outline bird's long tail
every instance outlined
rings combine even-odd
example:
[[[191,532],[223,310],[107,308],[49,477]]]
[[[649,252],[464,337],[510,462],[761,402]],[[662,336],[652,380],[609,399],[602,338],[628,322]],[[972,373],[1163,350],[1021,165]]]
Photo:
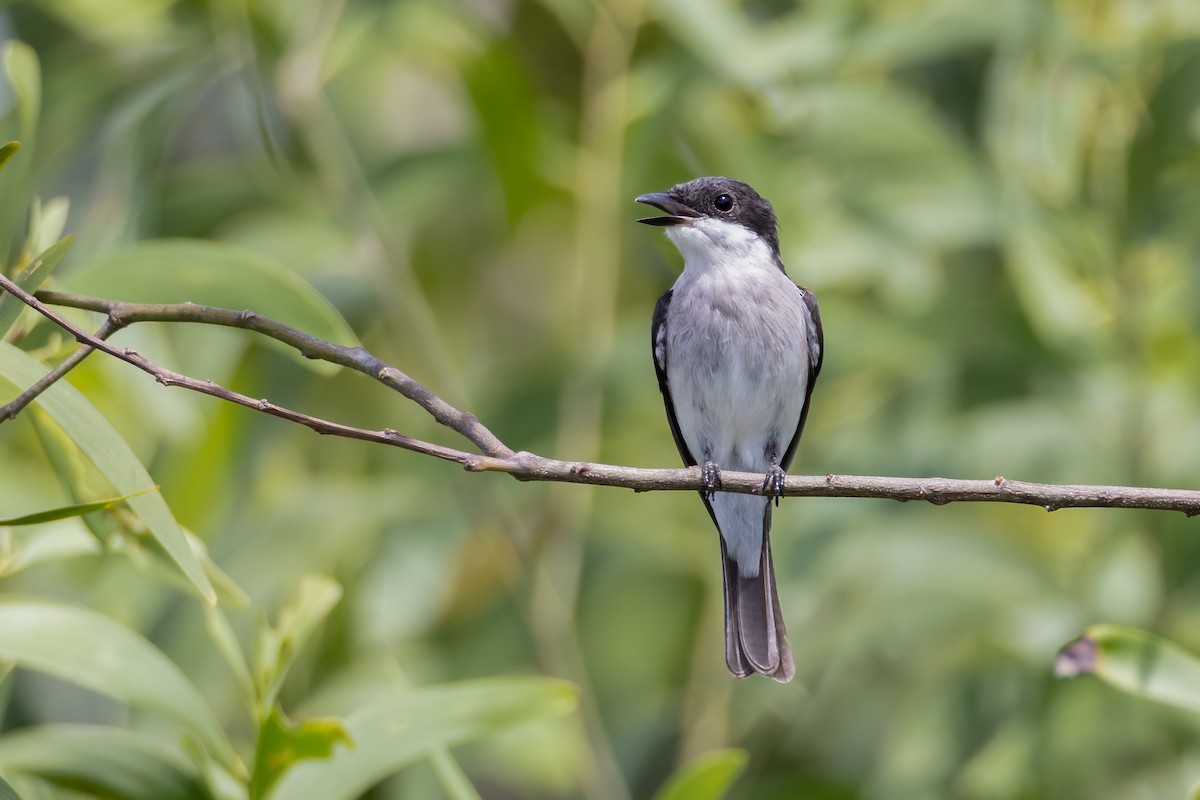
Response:
[[[742,575],[736,562],[728,556],[724,538],[720,536],[723,566],[726,658],[729,673],[739,679],[754,673],[759,673],[780,682],[789,682],[795,674],[794,661],[786,639],[786,631],[777,594],[769,537],[772,508],[768,502],[764,515],[759,574],[749,578]]]

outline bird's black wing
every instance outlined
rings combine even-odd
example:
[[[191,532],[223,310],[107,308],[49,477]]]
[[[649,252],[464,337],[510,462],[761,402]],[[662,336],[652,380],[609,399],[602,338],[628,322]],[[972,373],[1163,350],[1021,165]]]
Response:
[[[738,567],[728,556],[724,539],[708,494],[700,490],[699,495],[718,533],[722,555],[723,595],[725,626],[726,667],[733,676],[743,679],[755,670],[744,654],[739,631],[738,610]],[[698,464],[681,435],[667,375],[669,354],[667,331],[668,311],[673,292],[669,290],[659,298],[653,313],[651,337],[652,353],[660,390],[663,397],[669,425],[679,453],[687,467]],[[781,618],[776,615],[774,619],[779,629],[783,631]],[[763,551],[769,555],[769,545]],[[776,598],[775,609],[779,605]]]
[[[807,336],[805,344],[809,351],[809,371],[805,399],[797,427],[780,463],[784,470],[787,470],[795,454],[796,449],[804,428],[814,387],[823,362],[824,350],[823,330],[817,301],[809,290],[797,283],[797,289],[801,292],[808,314]]]
[[[690,452],[683,438],[678,424],[667,376],[667,316],[673,290],[668,290],[659,299],[655,307],[652,320],[652,353],[659,386],[664,400],[668,421],[676,446],[686,466],[695,466],[697,462]]]
[[[698,462],[691,453],[680,431],[667,376],[667,367],[669,356],[667,344],[667,318],[673,290],[668,290],[659,299],[655,307],[652,320],[651,341],[653,359],[659,386],[663,398],[670,429],[679,453],[686,467],[695,466]],[[715,525],[717,525],[716,517],[706,493],[701,490],[700,495]]]

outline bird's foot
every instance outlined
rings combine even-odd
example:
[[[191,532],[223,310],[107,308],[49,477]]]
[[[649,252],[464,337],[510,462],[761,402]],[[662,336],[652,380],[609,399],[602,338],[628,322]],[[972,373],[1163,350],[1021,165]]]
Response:
[[[722,484],[720,469],[717,463],[711,460],[706,460],[701,467],[702,473],[703,492],[710,501],[714,499],[715,492],[721,488]]]
[[[768,470],[765,476],[762,488],[769,501],[773,498],[777,508],[780,503],[780,497],[784,494],[786,473],[778,464],[773,464]]]

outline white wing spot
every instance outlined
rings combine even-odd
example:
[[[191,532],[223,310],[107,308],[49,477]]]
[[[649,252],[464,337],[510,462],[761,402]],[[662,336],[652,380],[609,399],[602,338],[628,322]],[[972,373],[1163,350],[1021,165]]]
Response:
[[[660,370],[665,370],[665,349],[666,329],[666,325],[660,325],[656,333],[654,351],[654,356],[656,363]]]

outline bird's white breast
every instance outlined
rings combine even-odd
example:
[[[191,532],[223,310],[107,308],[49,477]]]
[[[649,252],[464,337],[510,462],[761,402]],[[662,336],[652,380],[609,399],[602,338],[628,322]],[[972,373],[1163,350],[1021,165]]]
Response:
[[[800,289],[780,270],[767,244],[746,229],[716,220],[667,230],[685,258],[685,270],[675,284],[666,324],[667,375],[680,432],[694,459],[715,461],[724,470],[763,472],[781,459],[796,430],[805,401],[809,373],[808,314]],[[741,495],[718,494],[712,503],[731,555],[745,571],[757,570],[764,498]]]
[[[762,471],[769,467],[768,439],[783,442],[775,456],[779,459],[795,431],[804,402],[809,371],[808,316],[801,292],[777,266],[767,245],[740,226],[706,220],[732,229],[716,240],[707,232],[682,227],[669,231],[685,258],[685,270],[675,284],[667,319],[668,378],[682,435],[696,459],[715,459],[723,468]]]

